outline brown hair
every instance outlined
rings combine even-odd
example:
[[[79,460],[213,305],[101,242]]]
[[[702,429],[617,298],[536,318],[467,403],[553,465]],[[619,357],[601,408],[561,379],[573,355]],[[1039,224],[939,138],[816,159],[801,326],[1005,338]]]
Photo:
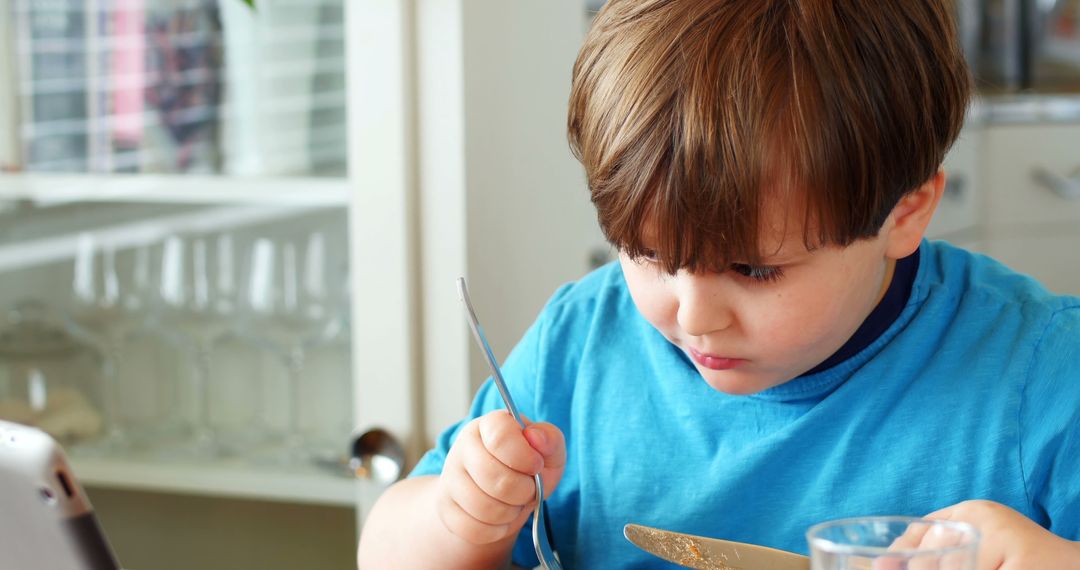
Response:
[[[806,247],[850,243],[876,234],[899,199],[934,175],[962,126],[972,83],[957,41],[950,0],[610,0],[596,17],[575,63],[568,121],[570,144],[585,169],[601,227],[609,240],[635,258],[648,252],[641,236],[648,221],[649,244],[666,270],[723,270],[731,262],[755,263],[763,253],[758,248],[763,197],[784,198],[788,208],[803,208]]]

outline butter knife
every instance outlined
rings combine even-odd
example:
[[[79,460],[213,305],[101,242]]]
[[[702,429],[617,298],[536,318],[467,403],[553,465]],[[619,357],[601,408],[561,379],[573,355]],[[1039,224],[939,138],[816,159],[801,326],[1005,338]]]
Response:
[[[810,566],[808,557],[799,554],[757,545],[696,536],[634,524],[626,524],[624,528],[624,536],[636,546],[660,558],[686,567],[704,570],[808,570]]]

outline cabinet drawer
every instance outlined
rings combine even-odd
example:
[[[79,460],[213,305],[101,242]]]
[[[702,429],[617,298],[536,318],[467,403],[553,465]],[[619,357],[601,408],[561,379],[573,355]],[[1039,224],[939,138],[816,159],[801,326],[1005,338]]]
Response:
[[[1043,225],[1049,223],[1074,223],[1080,229],[1080,196],[1069,198],[1061,195],[1037,180],[1035,173],[1039,168],[1061,177],[1077,176],[1080,168],[1080,124],[1043,124],[1039,125],[995,125],[986,127],[984,133],[984,151],[981,181],[984,191],[986,222],[991,227],[1006,225]]]
[[[981,243],[981,250],[1015,270],[1034,277],[1055,293],[1080,296],[1080,230],[1074,232],[1056,235],[1033,235],[988,236]]]

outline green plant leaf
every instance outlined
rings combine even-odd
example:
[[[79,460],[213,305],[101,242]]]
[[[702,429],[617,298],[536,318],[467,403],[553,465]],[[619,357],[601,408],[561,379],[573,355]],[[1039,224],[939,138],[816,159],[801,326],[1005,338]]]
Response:
[[[255,9],[255,0],[241,0],[246,4],[250,7],[250,8]]]

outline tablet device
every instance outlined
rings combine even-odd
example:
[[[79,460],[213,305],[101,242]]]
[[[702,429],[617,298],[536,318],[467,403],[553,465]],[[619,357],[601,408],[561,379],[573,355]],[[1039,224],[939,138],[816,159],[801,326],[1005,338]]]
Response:
[[[43,431],[22,425],[0,420],[0,567],[22,570],[119,570],[119,564],[96,518],[86,494],[76,479],[59,444]]]

